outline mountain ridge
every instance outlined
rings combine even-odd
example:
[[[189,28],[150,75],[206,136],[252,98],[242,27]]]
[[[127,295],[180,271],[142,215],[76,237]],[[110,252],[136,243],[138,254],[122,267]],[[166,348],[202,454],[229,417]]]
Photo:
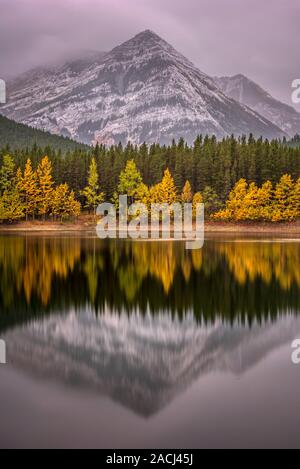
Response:
[[[172,139],[184,138],[189,143],[193,142],[197,134],[214,134],[219,138],[232,134],[240,135],[252,133],[255,137],[280,138],[286,135],[281,129],[248,107],[225,95],[216,85],[213,79],[201,71],[167,42],[152,31],[146,30],[114,48],[110,52],[94,57],[90,60],[73,62],[50,71],[39,71],[8,84],[8,103],[1,109],[7,116],[23,123],[87,143],[117,144],[131,142],[135,144],[148,143],[170,143]]]
[[[214,77],[215,82],[220,89],[226,94],[241,103],[246,105],[272,122],[279,127],[291,137],[294,137],[295,135],[300,133],[300,113],[296,111],[293,107],[275,98],[254,81],[242,74],[238,74],[231,76]]]

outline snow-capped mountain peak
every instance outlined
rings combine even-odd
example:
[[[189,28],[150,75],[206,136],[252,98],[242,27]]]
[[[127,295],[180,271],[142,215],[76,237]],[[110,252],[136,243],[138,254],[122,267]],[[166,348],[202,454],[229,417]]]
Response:
[[[55,133],[66,135],[86,143],[101,143],[110,144],[131,141],[137,144],[148,142],[170,143],[173,138],[184,137],[190,144],[198,134],[214,134],[219,138],[233,133],[237,135],[253,133],[257,137],[280,138],[285,134],[276,126],[246,106],[227,96],[217,87],[213,79],[201,71],[163,39],[150,30],[146,30],[106,53],[71,62],[59,67],[41,70],[37,73],[28,74],[8,85],[8,103],[0,108],[2,113],[17,121]]]

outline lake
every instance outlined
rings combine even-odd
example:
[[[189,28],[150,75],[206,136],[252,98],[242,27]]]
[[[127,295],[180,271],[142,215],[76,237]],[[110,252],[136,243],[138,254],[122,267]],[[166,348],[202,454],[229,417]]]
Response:
[[[92,232],[84,235],[0,235],[0,338],[6,342],[7,364],[0,365],[0,447],[192,448],[211,447],[300,447],[300,366],[291,362],[291,342],[300,336],[300,244],[298,239],[227,236],[209,236],[202,250],[187,251],[183,242],[161,241],[98,240]]]

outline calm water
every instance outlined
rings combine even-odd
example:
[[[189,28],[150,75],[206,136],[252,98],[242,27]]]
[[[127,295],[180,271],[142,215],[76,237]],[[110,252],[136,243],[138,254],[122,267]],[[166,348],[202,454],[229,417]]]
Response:
[[[65,236],[0,236],[0,338],[6,340],[8,364],[0,366],[0,447],[127,447],[182,448],[205,447],[300,446],[300,367],[291,363],[291,341],[300,336],[300,242],[292,239],[209,238],[201,251],[186,251],[181,242],[158,242],[100,241],[92,235],[83,237]]]

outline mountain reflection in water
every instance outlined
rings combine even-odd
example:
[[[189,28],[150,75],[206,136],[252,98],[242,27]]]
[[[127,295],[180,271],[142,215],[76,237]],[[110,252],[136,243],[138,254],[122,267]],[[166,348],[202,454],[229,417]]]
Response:
[[[44,378],[52,378],[74,386],[91,388],[111,397],[137,413],[147,416],[157,412],[195,381],[213,371],[222,371],[240,375],[257,363],[269,353],[284,344],[292,341],[296,332],[300,333],[300,318],[279,319],[275,322],[267,322],[262,325],[254,323],[252,327],[236,324],[228,326],[217,321],[209,326],[199,326],[190,313],[183,320],[160,314],[152,317],[149,313],[144,316],[134,313],[129,316],[123,313],[119,315],[105,314],[98,318],[92,313],[72,313],[59,317],[52,317],[39,321],[35,321],[28,327],[18,328],[5,336],[8,347],[8,355],[14,364],[29,372]]]
[[[300,243],[292,240],[288,242],[224,241],[216,239],[207,240],[203,249],[198,251],[186,251],[182,242],[157,242],[101,241],[94,237],[62,237],[4,236],[0,238],[0,332],[7,344],[7,355],[14,365],[32,375],[51,379],[74,387],[89,388],[108,396],[140,415],[150,416],[156,413],[199,378],[218,371],[241,375],[279,347],[290,342],[300,330],[299,306],[300,302]]]

